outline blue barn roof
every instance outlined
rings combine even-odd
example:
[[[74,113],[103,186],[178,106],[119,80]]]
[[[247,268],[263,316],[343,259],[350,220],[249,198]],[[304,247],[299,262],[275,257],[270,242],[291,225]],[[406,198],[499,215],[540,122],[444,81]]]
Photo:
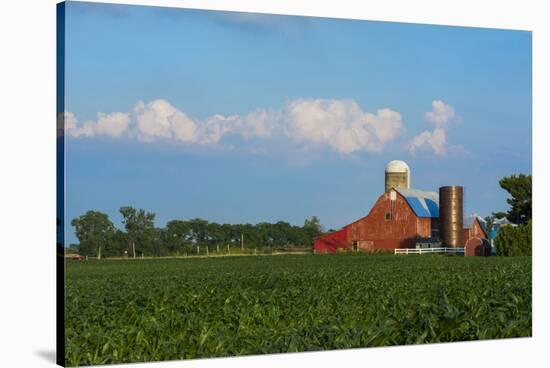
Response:
[[[415,189],[405,188],[393,188],[398,192],[405,198],[409,205],[413,210],[418,217],[429,218],[435,218],[439,217],[439,195],[437,192],[429,191],[424,191]]]

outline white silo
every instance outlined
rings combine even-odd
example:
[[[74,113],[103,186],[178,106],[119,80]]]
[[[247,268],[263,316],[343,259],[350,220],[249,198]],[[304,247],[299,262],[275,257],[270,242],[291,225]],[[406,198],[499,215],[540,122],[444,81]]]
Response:
[[[386,165],[385,172],[385,191],[387,191],[393,187],[396,188],[410,188],[410,170],[407,164],[403,161],[397,160],[393,160]]]

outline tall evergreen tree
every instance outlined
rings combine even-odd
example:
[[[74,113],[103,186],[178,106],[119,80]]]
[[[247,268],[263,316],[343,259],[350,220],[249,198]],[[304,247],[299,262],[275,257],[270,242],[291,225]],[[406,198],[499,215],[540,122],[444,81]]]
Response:
[[[510,194],[511,198],[507,198],[507,202],[511,207],[507,214],[508,221],[518,224],[526,224],[532,217],[532,176],[530,175],[518,174],[520,175],[513,175],[502,178],[499,182],[500,186]]]

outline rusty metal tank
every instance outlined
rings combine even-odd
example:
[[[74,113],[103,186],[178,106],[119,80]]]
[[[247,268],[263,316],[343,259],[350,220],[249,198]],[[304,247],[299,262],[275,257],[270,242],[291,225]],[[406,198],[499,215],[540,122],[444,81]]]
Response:
[[[440,234],[442,246],[454,248],[459,247],[464,247],[463,234],[463,186],[444,186],[439,189],[439,202]]]

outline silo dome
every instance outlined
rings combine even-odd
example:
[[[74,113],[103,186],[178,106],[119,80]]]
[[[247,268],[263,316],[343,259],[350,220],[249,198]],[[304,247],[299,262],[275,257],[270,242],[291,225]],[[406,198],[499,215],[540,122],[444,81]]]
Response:
[[[403,161],[397,160],[393,160],[386,165],[385,171],[386,173],[391,172],[402,173],[406,172],[410,172],[409,166]]]
[[[387,191],[393,187],[396,188],[410,188],[410,170],[408,165],[403,161],[397,160],[393,160],[386,165],[385,172],[385,191]]]

